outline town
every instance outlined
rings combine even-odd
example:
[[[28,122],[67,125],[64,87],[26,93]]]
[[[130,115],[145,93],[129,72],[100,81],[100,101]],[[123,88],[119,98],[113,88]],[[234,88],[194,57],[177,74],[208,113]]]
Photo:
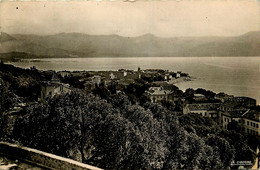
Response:
[[[56,72],[51,70],[49,71],[44,71],[38,70],[34,67],[30,67],[30,71],[36,71],[49,76],[49,80],[41,81],[41,90],[38,101],[43,101],[45,98],[50,97],[64,93],[68,93],[74,89],[80,89],[89,92],[95,91],[102,96],[115,93],[124,92],[131,96],[134,103],[140,103],[140,99],[144,98],[154,103],[158,103],[169,106],[170,104],[177,111],[181,111],[183,114],[194,113],[198,114],[202,116],[211,118],[221,126],[226,129],[228,124],[233,121],[237,121],[246,133],[260,136],[260,111],[256,109],[256,100],[249,97],[237,97],[221,92],[217,94],[213,92],[202,89],[192,90],[194,89],[188,89],[184,92],[178,89],[174,84],[179,81],[192,81],[192,78],[187,73],[177,72],[171,72],[167,70],[157,69],[153,69],[141,70],[140,66],[136,71],[132,70],[119,69],[118,71],[60,71]],[[25,106],[25,103],[18,103],[12,110],[12,112],[16,109],[21,109],[21,107]]]
[[[50,101],[54,98],[75,92],[76,91],[82,94],[93,94],[101,99],[110,100],[119,95],[126,95],[133,106],[147,107],[147,103],[158,104],[171,113],[175,114],[179,117],[181,124],[189,120],[184,120],[185,118],[198,119],[203,118],[214,121],[218,128],[225,130],[232,129],[246,135],[253,136],[259,139],[260,133],[260,109],[255,99],[243,96],[234,96],[223,92],[217,93],[202,88],[194,89],[189,88],[184,91],[180,90],[175,84],[182,81],[193,81],[194,77],[181,71],[173,72],[168,70],[158,69],[142,69],[139,67],[135,70],[120,69],[116,71],[57,71],[52,70],[46,71],[38,70],[35,66],[28,69],[23,69],[0,62],[0,69],[1,99],[1,127],[5,138],[11,138],[17,117],[23,118],[23,111],[27,112],[26,107],[33,108]],[[190,127],[183,125],[188,132]],[[252,145],[257,147],[257,142]]]
[[[245,133],[260,136],[260,111],[256,109],[256,100],[249,97],[236,97],[232,95],[228,95],[223,92],[216,94],[213,92],[202,89],[192,90],[194,89],[188,89],[184,92],[178,89],[174,84],[179,81],[191,81],[189,74],[179,71],[175,73],[167,70],[157,69],[152,69],[142,70],[139,66],[136,71],[132,70],[119,69],[118,71],[76,71],[72,72],[68,71],[60,71],[56,73],[55,71],[46,71],[52,74],[52,80],[42,83],[40,101],[44,100],[47,97],[69,92],[74,88],[84,89],[85,91],[90,92],[96,89],[101,88],[106,89],[108,93],[117,93],[125,91],[133,97],[133,102],[140,102],[140,97],[146,97],[146,99],[154,103],[159,103],[165,105],[167,104],[173,106],[176,111],[182,111],[183,114],[194,113],[198,114],[204,117],[208,117],[214,120],[220,126],[226,129],[230,122],[235,121],[239,123]],[[61,79],[62,81],[70,84],[61,83]],[[143,85],[146,89],[141,90]],[[34,70],[37,68],[33,67],[30,69]],[[131,90],[127,91],[132,86],[133,86]],[[102,92],[98,93],[103,96]],[[132,92],[135,96],[131,95]]]

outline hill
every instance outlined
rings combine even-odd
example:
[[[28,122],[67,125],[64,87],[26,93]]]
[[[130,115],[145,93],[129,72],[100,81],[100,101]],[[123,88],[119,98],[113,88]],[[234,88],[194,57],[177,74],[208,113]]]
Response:
[[[124,37],[116,35],[92,35],[77,33],[61,33],[53,35],[44,36],[34,35],[23,35],[19,34],[9,35],[5,33],[2,33],[1,38],[1,42],[0,53],[20,52],[27,53],[31,55],[41,56],[58,57],[120,57],[153,56],[192,56],[260,56],[260,31],[257,32],[250,32],[240,36],[232,37],[183,37],[165,38],[157,37],[151,34],[147,34],[137,37]]]

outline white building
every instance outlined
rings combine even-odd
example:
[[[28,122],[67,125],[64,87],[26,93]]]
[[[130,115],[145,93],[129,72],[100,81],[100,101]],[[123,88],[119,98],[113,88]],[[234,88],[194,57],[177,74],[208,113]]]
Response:
[[[57,75],[56,72],[53,72],[52,78],[51,81],[47,82],[43,82],[42,86],[41,87],[41,99],[40,99],[41,101],[45,99],[47,97],[54,97],[55,95],[59,95],[63,93],[70,93],[71,91],[71,87],[70,89],[69,85],[65,84],[60,82],[60,80]]]
[[[237,121],[241,126],[243,131],[248,134],[260,136],[260,112],[254,110],[244,109],[237,110],[239,109],[228,112],[225,112],[221,114],[223,128],[227,129],[227,125],[232,121]]]
[[[181,76],[181,71],[178,71],[176,74],[176,78],[180,78]]]
[[[101,76],[97,75],[96,75],[92,77],[92,83],[98,86],[101,84]]]
[[[155,103],[159,103],[163,101],[168,101],[172,102],[173,100],[172,92],[173,94],[173,92],[169,90],[165,90],[161,87],[150,87],[148,92],[147,93],[151,101],[151,102]]]
[[[113,73],[110,73],[109,75],[111,80],[114,80],[116,77],[117,76]]]

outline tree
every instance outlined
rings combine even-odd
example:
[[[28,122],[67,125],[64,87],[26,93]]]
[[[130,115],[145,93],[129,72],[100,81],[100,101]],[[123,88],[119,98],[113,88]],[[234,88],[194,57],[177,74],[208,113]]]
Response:
[[[165,146],[165,142],[161,136],[157,127],[160,127],[159,123],[153,119],[151,113],[145,110],[139,106],[131,105],[129,101],[123,96],[116,98],[109,103],[105,100],[103,100],[90,94],[89,95],[78,92],[72,92],[71,94],[67,94],[47,99],[46,102],[29,106],[23,113],[23,115],[17,122],[14,132],[15,138],[24,145],[66,157],[68,157],[108,169],[132,167],[135,169],[150,167],[155,169],[163,166],[165,154],[167,154],[167,149]],[[123,99],[123,106],[120,104]],[[82,157],[75,157],[80,154]],[[114,107],[110,104],[114,102]]]
[[[231,146],[235,152],[234,160],[237,161],[251,161],[251,163],[254,163],[256,156],[255,152],[248,146],[247,140],[247,136],[243,135],[243,134],[232,131],[223,130],[217,133],[218,136],[223,138],[227,140],[231,145]]]
[[[75,88],[84,89],[85,85],[84,87],[84,81],[81,82],[80,79],[83,77],[79,76],[67,76],[63,78],[62,81],[62,82],[67,83],[71,86]]]
[[[87,94],[80,91],[73,91],[69,94],[63,94],[52,98],[48,98],[45,102],[32,105],[28,107],[20,113],[21,117],[17,120],[14,129],[13,138],[24,145],[62,156],[67,157],[106,169],[210,169],[219,169],[228,168],[233,155],[231,143],[234,139],[227,139],[228,135],[224,133],[219,135],[225,136],[226,140],[213,134],[218,130],[208,127],[215,125],[209,120],[201,117],[195,118],[195,115],[183,116],[178,117],[175,112],[170,111],[164,107],[160,105],[148,102],[141,106],[133,104],[129,101],[128,97],[122,93],[109,96],[106,100],[91,94]],[[235,155],[238,158],[243,153],[250,154],[245,145],[240,145],[245,147],[242,153]],[[197,129],[203,129],[203,126],[209,128],[208,133],[200,132]],[[184,129],[184,125],[189,126],[190,131],[188,132]],[[199,128],[192,124],[195,124],[201,124]],[[240,139],[240,144],[244,144]]]
[[[17,95],[13,93],[9,90],[8,89],[7,83],[4,81],[0,79],[1,84],[0,87],[0,117],[4,112],[8,111],[14,107],[16,103],[17,104],[20,100],[20,99]]]
[[[102,86],[101,87],[97,87],[91,91],[94,93],[94,94],[99,96],[103,99],[107,99],[111,94],[110,92],[106,87]]]
[[[222,169],[223,168],[226,169],[230,166],[232,159],[233,161],[234,155],[234,151],[231,147],[228,141],[223,138],[219,137],[215,135],[211,134],[206,139],[206,144],[212,147],[215,155],[219,155],[219,157],[223,165]]]
[[[231,131],[235,131],[235,132],[243,134],[244,132],[242,130],[242,126],[236,121],[232,120],[229,124],[228,122],[227,129]]]

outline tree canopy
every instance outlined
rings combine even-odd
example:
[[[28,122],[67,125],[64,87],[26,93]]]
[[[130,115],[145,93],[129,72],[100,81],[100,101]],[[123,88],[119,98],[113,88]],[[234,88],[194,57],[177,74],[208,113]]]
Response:
[[[235,139],[229,139],[227,133],[213,127],[214,122],[194,115],[186,116],[179,116],[174,112],[169,110],[161,105],[148,102],[142,106],[131,103],[126,95],[121,93],[112,95],[106,99],[102,99],[92,94],[87,94],[80,91],[74,91],[69,94],[64,94],[47,99],[45,102],[32,105],[23,110],[22,115],[16,122],[13,133],[13,138],[24,145],[67,157],[106,169],[210,169],[224,169],[229,168],[232,160],[240,155],[234,152],[237,147],[232,143]],[[246,150],[247,144],[240,140]],[[243,152],[247,155],[251,153]],[[200,124],[196,126],[193,123]]]

